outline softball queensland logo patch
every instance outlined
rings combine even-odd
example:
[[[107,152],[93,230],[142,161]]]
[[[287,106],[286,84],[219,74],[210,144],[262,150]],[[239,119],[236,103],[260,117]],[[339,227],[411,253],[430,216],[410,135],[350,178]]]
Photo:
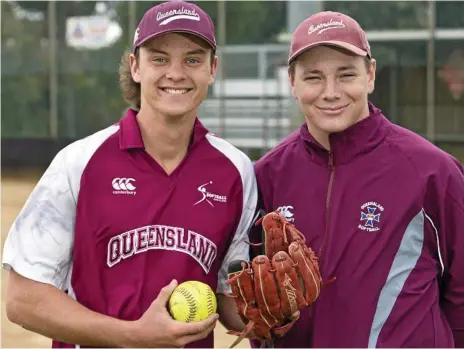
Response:
[[[384,210],[384,207],[377,203],[372,201],[366,203],[361,206],[361,215],[360,219],[361,223],[359,224],[358,228],[364,231],[375,232],[379,230],[378,226],[380,222],[381,216]]]
[[[206,187],[214,183],[212,182],[214,181],[210,181],[206,183],[201,185],[196,189],[201,193],[202,197],[202,198],[196,202],[195,202],[193,206],[194,206],[202,202],[208,203],[211,207],[215,207],[212,201],[216,202],[225,203],[227,202],[227,196],[223,195],[219,195],[208,190]]]

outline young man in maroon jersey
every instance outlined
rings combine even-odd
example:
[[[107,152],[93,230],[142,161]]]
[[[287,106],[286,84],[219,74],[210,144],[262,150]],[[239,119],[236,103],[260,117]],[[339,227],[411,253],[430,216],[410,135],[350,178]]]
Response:
[[[321,12],[303,21],[293,34],[289,60],[289,76],[293,94],[305,116],[305,123],[256,163],[255,169],[262,201],[266,212],[277,210],[304,233],[308,244],[318,253],[323,280],[337,279],[331,284],[323,287],[319,297],[310,309],[302,309],[300,319],[284,338],[275,342],[275,347],[464,347],[464,179],[462,165],[455,159],[421,137],[388,121],[379,109],[367,101],[374,88],[376,62],[372,57],[365,33],[354,19],[340,13]]]
[[[209,85],[213,83],[217,64],[214,28],[211,18],[194,4],[175,1],[153,7],[143,17],[135,34],[133,50],[123,56],[120,74],[121,86],[125,98],[134,105],[118,123],[71,144],[59,152],[40,180],[11,228],[4,247],[3,264],[9,272],[5,309],[10,320],[30,330],[52,338],[54,347],[93,346],[128,347],[212,347],[217,313],[198,323],[175,322],[169,315],[166,304],[177,283],[188,280],[200,280],[217,290],[219,319],[228,329],[239,329],[234,301],[222,294],[226,291],[227,266],[231,260],[248,258],[247,232],[256,210],[257,188],[252,164],[248,157],[230,144],[208,132],[197,118],[197,108],[206,96]]]

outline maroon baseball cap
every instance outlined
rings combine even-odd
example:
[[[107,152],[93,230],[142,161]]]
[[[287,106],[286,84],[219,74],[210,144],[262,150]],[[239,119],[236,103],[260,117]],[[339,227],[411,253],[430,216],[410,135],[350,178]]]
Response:
[[[213,22],[209,15],[195,4],[182,1],[169,1],[153,7],[146,12],[140,22],[135,32],[132,52],[135,52],[135,50],[148,40],[160,35],[171,32],[180,32],[192,34],[204,40],[216,51],[216,47],[215,30]]]
[[[323,45],[331,45],[346,49],[357,55],[371,57],[370,45],[369,45],[366,34],[357,21],[350,17],[341,13],[329,11],[324,11],[313,15],[301,22],[293,34],[288,61],[289,64],[299,55],[305,51],[316,46]]]

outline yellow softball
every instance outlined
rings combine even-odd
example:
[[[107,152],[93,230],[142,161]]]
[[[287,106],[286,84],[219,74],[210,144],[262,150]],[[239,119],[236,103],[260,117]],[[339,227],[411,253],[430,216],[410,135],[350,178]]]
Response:
[[[178,285],[172,294],[169,300],[169,310],[173,318],[178,321],[187,322],[195,322],[203,320],[217,311],[217,303],[215,294],[208,284],[197,281],[187,281]]]

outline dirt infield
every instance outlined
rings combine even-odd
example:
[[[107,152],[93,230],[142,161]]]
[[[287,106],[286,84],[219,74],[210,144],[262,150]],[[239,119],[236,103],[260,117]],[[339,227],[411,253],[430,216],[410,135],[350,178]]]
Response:
[[[39,174],[25,175],[10,174],[2,176],[2,194],[1,225],[2,230],[1,255],[3,252],[3,245],[9,229],[14,219],[21,209],[30,193],[33,189],[38,179]],[[7,273],[2,269],[2,284],[1,329],[1,348],[49,348],[52,342],[47,338],[28,331],[8,321],[6,317],[4,304],[5,280]],[[231,336],[226,334],[224,329],[219,323],[215,331],[215,348],[226,348],[230,346],[236,337]],[[244,340],[236,347],[245,348],[249,347],[248,341]]]

